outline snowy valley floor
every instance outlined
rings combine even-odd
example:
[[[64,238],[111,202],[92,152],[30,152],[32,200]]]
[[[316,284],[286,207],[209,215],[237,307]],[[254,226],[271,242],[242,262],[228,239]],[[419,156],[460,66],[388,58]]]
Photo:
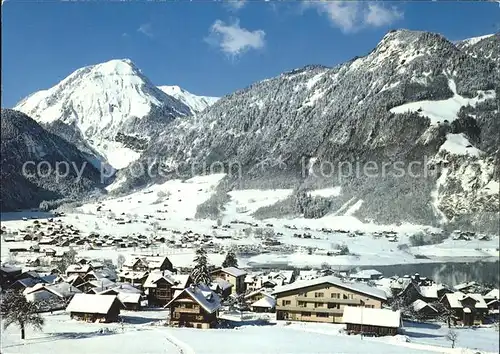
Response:
[[[72,210],[63,218],[65,224],[71,224],[80,229],[85,236],[93,231],[118,237],[122,237],[136,233],[151,237],[155,234],[171,239],[179,239],[181,235],[174,235],[171,230],[182,232],[190,230],[196,233],[231,237],[227,239],[214,238],[214,242],[225,246],[234,245],[260,246],[260,254],[249,255],[240,260],[240,266],[264,265],[271,266],[319,267],[323,263],[342,266],[368,265],[372,266],[396,264],[484,260],[489,259],[498,260],[498,235],[487,241],[472,239],[468,241],[448,239],[437,245],[404,248],[400,246],[410,245],[409,236],[418,231],[430,232],[436,229],[427,226],[410,224],[394,225],[379,225],[372,223],[363,223],[352,216],[353,210],[328,215],[319,219],[306,219],[302,217],[291,219],[275,219],[257,220],[251,215],[260,208],[273,205],[291,195],[292,189],[262,190],[242,190],[230,192],[230,200],[225,205],[220,220],[225,225],[237,220],[258,224],[258,228],[266,228],[266,224],[272,224],[275,233],[282,236],[276,237],[282,244],[294,249],[288,252],[277,252],[262,245],[262,237],[258,238],[255,233],[247,236],[244,231],[248,226],[240,224],[230,224],[231,228],[214,230],[215,220],[195,219],[197,206],[209,199],[215,192],[216,187],[224,176],[223,174],[199,176],[185,181],[173,180],[144,189],[122,197],[111,197],[100,203],[88,203]],[[157,243],[147,248],[135,248],[97,247],[93,249],[86,249],[80,246],[75,247],[80,257],[116,259],[120,252],[124,255],[161,253],[168,255],[176,267],[190,267],[194,256],[195,244],[185,244],[178,248],[171,247],[164,243]],[[29,224],[21,219],[41,213],[2,213],[2,226],[15,230],[23,228]],[[9,247],[30,247],[34,242],[13,242],[7,243],[2,241],[2,262],[9,259]],[[347,245],[352,255],[330,256],[324,254],[342,244]],[[397,233],[399,241],[391,242],[385,237],[375,238],[373,232],[392,231]],[[364,233],[351,238],[347,232],[326,234],[317,230],[322,228],[339,229],[347,231],[359,231]],[[334,197],[340,192],[337,188],[327,188],[314,191],[314,195],[329,195]],[[223,254],[213,253],[208,255],[213,265],[222,262]],[[134,221],[129,224],[118,224],[111,215]],[[29,254],[19,254],[16,261],[22,264],[25,258],[37,255]],[[309,233],[312,237],[307,239],[294,237],[295,233]],[[325,252],[308,254],[307,248],[319,249]],[[169,231],[153,231],[154,224]],[[298,229],[289,229],[290,224]],[[58,251],[59,247],[50,246]]]
[[[121,314],[125,322],[123,326],[117,323],[105,324],[84,323],[69,319],[69,315],[64,312],[45,315],[46,323],[42,332],[27,330],[27,340],[21,341],[19,328],[13,327],[2,331],[1,340],[1,352],[5,354],[16,353],[61,353],[84,354],[111,353],[152,353],[209,354],[224,353],[233,354],[278,353],[302,354],[317,353],[399,353],[403,354],[424,353],[493,353],[498,352],[499,341],[497,332],[494,328],[456,329],[458,335],[457,348],[451,349],[450,344],[445,337],[448,329],[432,324],[405,324],[406,336],[400,335],[394,337],[364,338],[346,335],[340,332],[344,325],[307,323],[294,323],[287,325],[283,322],[271,322],[265,325],[254,325],[242,326],[231,329],[216,329],[206,330],[164,327],[166,311],[151,311],[131,312],[125,311]]]

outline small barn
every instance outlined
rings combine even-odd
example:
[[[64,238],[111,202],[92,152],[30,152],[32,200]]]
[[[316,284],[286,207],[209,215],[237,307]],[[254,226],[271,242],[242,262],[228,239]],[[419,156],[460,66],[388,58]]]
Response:
[[[346,325],[347,334],[357,334],[379,336],[396,335],[401,325],[401,312],[388,309],[381,309],[360,307],[344,306],[343,321]]]
[[[260,299],[251,304],[251,308],[253,312],[257,312],[261,313],[266,312],[275,312],[276,305],[276,301],[273,297],[268,295],[265,295]]]
[[[69,313],[71,318],[90,322],[115,322],[119,319],[120,310],[123,306],[116,295],[102,295],[80,294],[76,294],[72,299],[65,311]]]

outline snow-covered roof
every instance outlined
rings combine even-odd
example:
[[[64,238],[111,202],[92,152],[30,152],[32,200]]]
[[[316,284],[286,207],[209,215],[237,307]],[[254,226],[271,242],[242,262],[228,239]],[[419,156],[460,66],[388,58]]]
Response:
[[[235,277],[243,276],[247,274],[247,272],[238,268],[234,267],[226,267],[219,270],[221,271]]]
[[[87,264],[72,264],[68,266],[66,270],[66,273],[86,273],[93,269],[91,267],[91,266]]]
[[[161,266],[168,258],[167,256],[147,256],[146,259],[145,259],[148,264],[148,267],[151,269],[160,268]]]
[[[493,289],[483,296],[484,299],[500,299],[500,292],[498,288],[497,289]]]
[[[343,323],[358,324],[376,326],[384,327],[399,328],[401,323],[401,315],[400,311],[394,311],[387,309],[380,309],[359,307],[345,306],[343,313]]]
[[[455,290],[460,291],[467,288],[472,287],[477,285],[477,283],[473,281],[471,282],[467,282],[459,284],[455,286],[454,287]]]
[[[359,279],[371,279],[373,275],[374,276],[380,276],[383,274],[382,273],[374,269],[365,269],[367,270],[362,270],[356,273],[350,275],[350,278]]]
[[[210,287],[213,291],[217,290],[217,286],[219,288],[223,291],[232,287],[233,285],[230,283],[222,279],[218,278],[216,278],[212,283]]]
[[[75,294],[81,293],[81,291],[68,283],[64,282],[52,284],[46,284],[40,283],[30,288],[26,288],[23,294],[26,295],[39,291],[47,291],[61,298],[66,298],[71,296]]]
[[[114,295],[102,295],[80,294],[76,294],[72,299],[65,310],[68,312],[88,313],[99,314],[107,314],[117,297]]]
[[[88,285],[89,284],[96,288],[103,289],[107,289],[116,286],[116,283],[106,278],[102,278],[97,280],[92,280],[88,281]]]
[[[172,285],[174,285],[176,282],[172,275],[172,274],[167,271],[164,272],[160,271],[152,271],[148,276],[144,284],[144,288],[156,288],[157,286],[156,282],[161,279],[164,279]]]
[[[147,265],[147,263],[145,259],[138,257],[129,257],[131,258],[127,258],[125,262],[123,263],[123,267],[132,268],[137,262],[141,262],[145,264],[143,265]]]
[[[463,308],[462,302],[466,297],[473,298],[475,301],[476,299],[475,308],[482,308],[486,310],[487,306],[482,295],[480,294],[466,294],[459,292],[454,292],[456,293],[451,293],[445,294],[446,297],[451,308]]]
[[[208,287],[204,285],[200,285],[196,286],[191,286],[185,289],[178,292],[173,298],[165,307],[169,307],[172,303],[176,301],[181,294],[186,293],[206,311],[209,313],[212,313],[219,309],[221,305],[221,300],[219,296]]]
[[[131,271],[125,270],[120,273],[119,274],[120,277],[123,277],[127,279],[132,279],[137,280],[142,279],[148,275],[148,272],[144,271]]]
[[[274,308],[276,305],[276,299],[268,295],[264,295],[263,298],[262,298],[251,304],[252,307]]]
[[[339,287],[347,289],[364,294],[383,300],[387,300],[387,296],[385,291],[368,285],[363,283],[355,282],[348,282],[334,276],[327,276],[309,280],[299,281],[286,285],[278,287],[273,291],[273,295],[285,292],[296,290],[307,287],[323,284],[330,284]]]
[[[413,302],[411,306],[412,306],[414,310],[418,312],[419,311],[426,307],[426,306],[432,309],[433,311],[438,312],[436,308],[430,304],[422,300],[418,299],[417,300]]]
[[[123,303],[139,303],[141,296],[141,294],[139,293],[135,293],[119,292],[117,296],[118,299]]]
[[[438,290],[442,289],[441,288],[440,286],[436,284],[433,284],[429,286],[420,286],[419,289],[421,295],[427,298],[433,298],[437,299],[438,297]]]

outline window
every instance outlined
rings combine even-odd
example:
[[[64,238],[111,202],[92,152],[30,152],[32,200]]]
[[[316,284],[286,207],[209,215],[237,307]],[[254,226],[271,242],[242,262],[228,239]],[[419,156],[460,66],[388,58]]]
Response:
[[[180,313],[176,312],[174,312],[174,318],[178,319],[179,317],[180,319]]]
[[[311,312],[302,312],[301,315],[305,317],[310,317],[311,316]]]
[[[322,292],[315,292],[315,298],[322,297],[324,297],[324,293]]]
[[[328,303],[328,308],[331,309],[340,309],[340,304],[336,303]]]
[[[343,299],[353,299],[353,294],[343,294]]]
[[[291,305],[291,301],[289,300],[282,300],[282,305],[284,306]]]
[[[318,317],[328,318],[329,317],[328,313],[322,313],[320,312],[315,315]]]
[[[315,308],[322,307],[323,307],[324,304],[320,302],[319,303],[315,303],[314,306]]]
[[[307,306],[307,302],[303,301],[298,301],[298,307],[305,307]]]
[[[366,308],[374,308],[374,305],[365,305]]]
[[[331,298],[337,299],[340,298],[340,294],[338,293],[332,293],[331,296]]]

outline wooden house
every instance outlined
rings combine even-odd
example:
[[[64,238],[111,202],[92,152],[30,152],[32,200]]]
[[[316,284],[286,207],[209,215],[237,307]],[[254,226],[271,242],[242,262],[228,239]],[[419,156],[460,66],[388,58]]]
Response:
[[[176,290],[182,290],[191,284],[191,279],[189,275],[174,274],[167,271],[154,271],[149,274],[143,285],[148,301],[149,306],[164,306],[171,301]]]
[[[418,317],[420,319],[430,319],[435,318],[439,315],[439,311],[433,305],[422,300],[420,299],[416,299],[411,305],[411,307]]]
[[[72,319],[76,319],[91,322],[114,322],[118,321],[119,316],[122,305],[116,295],[102,295],[80,294],[76,294],[72,299],[66,309]]]
[[[484,319],[488,312],[488,307],[481,294],[465,294],[461,292],[457,292],[453,293],[445,294],[441,301],[445,307],[449,309],[451,313],[451,319],[455,325],[459,322],[465,326],[470,326],[479,324],[483,324]]]
[[[172,300],[166,305],[170,310],[170,324],[176,326],[183,327],[206,328],[214,328],[217,323],[217,314],[220,307],[220,300],[219,296],[207,287],[203,285],[196,286],[192,285],[185,289],[178,291]]]
[[[401,314],[399,310],[395,311],[388,309],[381,309],[347,306],[344,308],[343,321],[346,325],[346,330],[348,334],[358,334],[376,336],[396,335],[401,327]]]

